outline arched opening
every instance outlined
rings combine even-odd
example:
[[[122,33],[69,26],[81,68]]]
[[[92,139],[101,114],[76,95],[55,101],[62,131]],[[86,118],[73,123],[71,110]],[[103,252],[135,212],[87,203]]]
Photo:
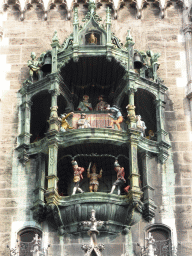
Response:
[[[155,251],[155,255],[159,256],[166,255],[171,255],[172,248],[171,237],[171,231],[167,226],[159,224],[157,224],[149,227],[146,231],[146,237],[149,237],[149,233],[150,233],[155,241],[154,244],[156,250]]]
[[[28,227],[23,229],[18,233],[19,253],[19,256],[24,256],[28,255],[29,256],[33,256],[33,253],[31,252],[33,249],[33,240],[35,237],[35,236],[39,239],[43,238],[42,237],[42,233],[39,229]],[[41,240],[39,240],[40,246],[41,248]],[[37,236],[38,234],[38,238]]]
[[[30,133],[32,134],[31,139],[31,143],[32,143],[41,139],[45,136],[45,134],[47,131],[49,126],[47,121],[48,121],[50,113],[51,101],[51,93],[50,95],[47,91],[43,91],[33,96],[32,101],[31,112],[31,116]]]
[[[103,95],[104,101],[111,105],[113,102],[113,97],[114,93],[117,89],[125,73],[125,69],[114,58],[110,61],[104,56],[99,56],[95,57],[82,57],[76,62],[71,59],[68,64],[61,68],[60,74],[63,82],[62,89],[63,87],[63,91],[69,91],[73,98],[74,110],[77,110],[77,108],[84,95],[89,95],[89,101],[92,105],[93,110],[95,110],[100,95]]]
[[[99,184],[98,188],[98,192],[110,193],[113,184],[117,178],[117,174],[114,169],[114,165],[115,159],[117,156],[119,165],[124,168],[125,174],[125,178],[126,182],[122,185],[121,190],[121,194],[125,194],[124,188],[129,184],[129,171],[128,150],[128,146],[121,146],[121,147],[109,144],[105,145],[97,143],[95,144],[88,143],[84,144],[77,144],[73,146],[59,150],[58,159],[58,168],[57,166],[59,180],[58,185],[58,191],[61,196],[67,196],[72,195],[74,184],[73,177],[74,179],[74,171],[72,165],[72,157],[74,157],[77,162],[79,167],[84,167],[83,178],[80,182],[80,186],[84,192],[90,192],[89,185],[90,187],[90,179],[87,175],[87,170],[91,162],[90,173],[92,173],[92,169],[94,164],[96,165],[96,173],[99,174],[102,168],[102,177],[98,179]],[[117,187],[116,189],[113,194],[117,194]]]
[[[135,102],[136,110],[135,108],[136,114],[136,115],[140,115],[143,122],[144,120],[146,128],[145,133],[145,135],[148,139],[149,133],[149,131],[153,131],[154,135],[152,140],[156,140],[157,134],[156,136],[157,127],[156,112],[155,97],[151,93],[146,90],[140,89],[139,88],[135,94]]]

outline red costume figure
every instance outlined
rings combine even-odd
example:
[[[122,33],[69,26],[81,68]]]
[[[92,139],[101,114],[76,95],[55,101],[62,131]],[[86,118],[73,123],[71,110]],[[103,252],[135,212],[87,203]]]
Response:
[[[75,186],[74,186],[72,195],[74,195],[75,194],[77,190],[82,193],[84,192],[79,186],[80,182],[83,178],[83,177],[82,173],[84,172],[84,168],[82,167],[78,167],[78,165],[76,161],[72,161],[73,168],[74,172],[74,176],[73,180],[75,184]]]
[[[124,168],[119,165],[118,161],[115,161],[114,165],[114,169],[117,173],[117,179],[113,184],[110,194],[112,194],[117,186],[118,188],[118,194],[119,196],[121,192],[121,188],[122,186],[126,181],[124,177],[125,175]]]

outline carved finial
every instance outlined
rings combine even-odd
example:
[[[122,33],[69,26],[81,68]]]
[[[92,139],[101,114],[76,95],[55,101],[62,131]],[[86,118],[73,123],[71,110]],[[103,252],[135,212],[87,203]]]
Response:
[[[107,24],[111,24],[111,11],[110,7],[107,7],[106,12],[106,22]]]
[[[127,34],[126,40],[125,47],[128,47],[130,45],[134,45],[133,39],[131,35],[130,30],[129,31],[128,29]]]
[[[58,35],[57,36],[57,31],[55,31],[52,39],[52,43],[57,42],[59,42]]]
[[[96,10],[96,5],[94,1],[95,0],[89,0],[88,6],[88,10],[89,10],[91,15],[93,16],[95,14]]]
[[[74,23],[72,24],[78,24],[79,23],[78,14],[78,8],[76,7],[74,7]]]

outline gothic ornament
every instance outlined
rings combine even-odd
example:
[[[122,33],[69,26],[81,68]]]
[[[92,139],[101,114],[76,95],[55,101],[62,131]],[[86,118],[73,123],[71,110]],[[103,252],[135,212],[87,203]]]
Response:
[[[97,227],[102,226],[104,225],[104,221],[97,221],[95,217],[95,210],[93,209],[92,208],[90,221],[83,221],[82,224],[85,227],[90,227],[90,231],[89,229],[88,234],[90,237],[90,245],[85,245],[85,244],[81,247],[85,252],[85,256],[91,256],[93,251],[94,251],[97,256],[102,256],[101,252],[104,250],[104,244],[97,244],[97,235],[99,234],[99,230],[98,232]]]
[[[160,15],[161,19],[163,19],[165,15],[165,11],[167,8],[168,7],[173,3],[169,0],[155,0],[154,4],[159,7],[160,11]]]
[[[131,2],[131,6],[135,7],[137,10],[137,14],[136,18],[139,19],[141,19],[142,15],[142,9],[146,7],[148,4],[147,0],[132,0]]]

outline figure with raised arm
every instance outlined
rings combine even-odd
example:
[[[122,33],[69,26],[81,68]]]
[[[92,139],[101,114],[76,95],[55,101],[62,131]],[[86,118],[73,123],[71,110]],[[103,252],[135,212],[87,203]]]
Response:
[[[78,186],[80,186],[80,182],[83,178],[83,177],[82,173],[84,172],[84,168],[83,167],[79,167],[76,161],[72,161],[72,163],[74,174],[73,183],[74,181],[74,186],[72,195],[76,194],[76,191],[78,191],[81,193],[85,192]]]
[[[121,123],[123,122],[123,117],[120,110],[117,106],[113,105],[113,107],[110,107],[108,104],[107,110],[110,110],[112,112],[112,116],[110,113],[109,116],[113,118],[112,119],[110,123],[108,128],[113,128],[114,130],[114,124],[116,124],[118,129],[120,130],[121,129],[120,124]]]
[[[116,160],[114,164],[114,169],[117,173],[117,179],[113,184],[110,194],[112,194],[116,188],[117,186],[118,188],[118,194],[119,196],[121,192],[121,188],[126,181],[124,177],[125,176],[125,172],[123,167],[120,166],[117,160]]]
[[[98,179],[99,179],[103,176],[102,175],[103,170],[101,169],[99,174],[96,173],[96,164],[94,163],[91,169],[92,171],[92,173],[90,173],[90,171],[91,163],[90,163],[88,168],[87,171],[87,176],[90,180],[90,187],[89,185],[90,192],[97,192],[99,184]]]
[[[66,129],[73,129],[75,128],[71,127],[70,126],[67,120],[66,120],[69,116],[75,114],[72,112],[68,114],[63,114],[60,116],[62,117],[57,119],[61,122],[61,126],[60,131],[65,132],[68,130]]]

